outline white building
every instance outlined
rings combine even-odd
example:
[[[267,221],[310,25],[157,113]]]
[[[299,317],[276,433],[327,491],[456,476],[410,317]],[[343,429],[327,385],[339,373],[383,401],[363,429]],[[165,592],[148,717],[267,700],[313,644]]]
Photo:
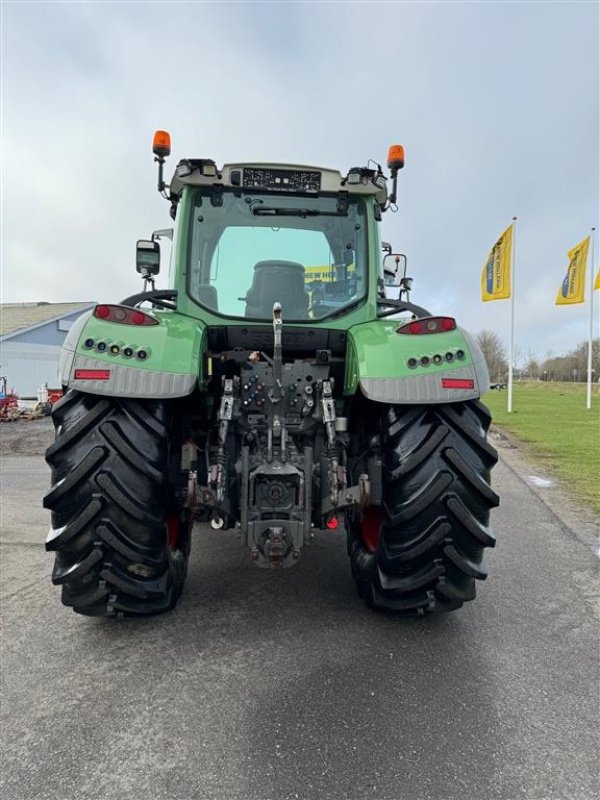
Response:
[[[47,383],[49,388],[59,388],[57,375],[60,346],[73,323],[82,313],[93,308],[97,303],[90,301],[77,303],[12,303],[0,305],[0,375],[6,377],[9,392],[12,387],[19,397],[36,397],[39,386]]]

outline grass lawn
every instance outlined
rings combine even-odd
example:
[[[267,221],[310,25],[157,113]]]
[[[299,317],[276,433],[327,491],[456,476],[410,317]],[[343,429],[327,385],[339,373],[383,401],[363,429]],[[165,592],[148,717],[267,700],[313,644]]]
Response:
[[[598,384],[592,387],[592,409],[586,410],[586,384],[550,382],[524,382],[513,384],[513,411],[509,415],[507,411],[507,390],[489,392],[481,399],[490,409],[495,424],[528,445],[527,452],[539,466],[559,476],[570,487],[575,498],[600,512],[600,397]]]

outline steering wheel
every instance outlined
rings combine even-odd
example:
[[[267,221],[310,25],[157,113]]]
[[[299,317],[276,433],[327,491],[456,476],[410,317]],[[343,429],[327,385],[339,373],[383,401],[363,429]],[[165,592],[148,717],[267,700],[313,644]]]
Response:
[[[407,311],[413,314],[418,318],[428,317],[431,316],[431,312],[422,307],[408,301],[387,299],[381,298],[377,300],[377,305],[390,306],[391,308],[378,314],[379,318],[393,315],[402,311]]]
[[[127,297],[120,304],[133,307],[137,307],[146,301],[151,302],[153,306],[167,310],[176,310],[176,301],[178,294],[177,290],[169,289],[164,290],[154,290],[140,293]]]

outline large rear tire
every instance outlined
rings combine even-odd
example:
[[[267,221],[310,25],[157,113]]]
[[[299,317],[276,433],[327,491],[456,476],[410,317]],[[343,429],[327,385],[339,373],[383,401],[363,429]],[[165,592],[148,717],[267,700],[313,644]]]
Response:
[[[46,459],[51,468],[51,487],[44,498],[44,506],[52,510],[52,522],[45,548],[56,553],[52,582],[62,586],[62,602],[78,613],[95,616],[147,615],[167,611],[174,607],[183,588],[189,556],[191,521],[178,496],[174,478],[177,466],[170,463],[170,443],[176,441],[169,416],[169,407],[165,402],[115,399],[80,393],[70,390],[54,407],[52,416],[56,431],[55,441],[46,451]]]
[[[485,579],[488,571],[483,559],[485,547],[494,547],[495,538],[489,528],[490,509],[498,504],[498,497],[490,485],[490,471],[497,460],[497,452],[485,439],[492,417],[479,400],[438,406],[391,406],[380,412],[381,424],[380,432],[383,467],[382,483],[383,501],[380,508],[371,507],[351,521],[349,528],[349,550],[352,570],[360,594],[368,605],[412,615],[454,610],[475,597],[475,581]]]

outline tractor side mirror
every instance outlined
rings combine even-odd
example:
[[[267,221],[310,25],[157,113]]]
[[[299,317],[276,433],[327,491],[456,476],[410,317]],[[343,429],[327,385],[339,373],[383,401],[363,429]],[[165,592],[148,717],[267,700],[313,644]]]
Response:
[[[385,256],[383,262],[384,280],[385,286],[401,286],[402,282],[406,275],[407,261],[405,254],[390,253]]]
[[[136,244],[136,270],[145,278],[149,278],[159,273],[160,269],[160,247],[158,241],[138,240]]]

